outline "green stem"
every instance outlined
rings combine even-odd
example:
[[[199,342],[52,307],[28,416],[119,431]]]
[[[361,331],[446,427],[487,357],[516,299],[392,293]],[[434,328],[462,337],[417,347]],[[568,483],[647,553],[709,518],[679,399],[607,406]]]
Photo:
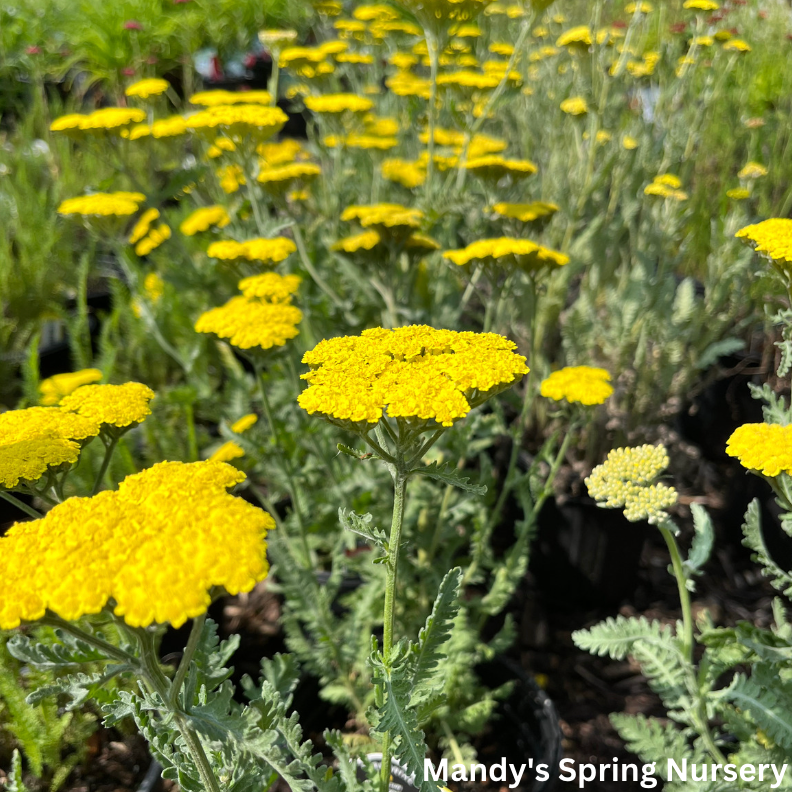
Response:
[[[119,437],[111,437],[109,441],[105,443],[105,454],[101,466],[94,483],[91,494],[93,496],[98,493],[103,481]]]
[[[688,662],[693,664],[693,650],[694,646],[693,633],[694,626],[689,592],[687,588],[687,579],[678,545],[672,531],[666,526],[670,521],[661,522],[658,527],[667,545],[671,558],[674,575],[677,582],[682,612],[683,630],[683,652]]]
[[[400,465],[391,467],[394,485],[394,500],[392,522],[389,538],[388,555],[386,566],[387,573],[383,619],[383,659],[386,667],[390,666],[393,641],[395,602],[395,595],[406,489],[407,475]],[[389,732],[385,732],[383,739],[381,774],[382,791],[387,792],[390,780],[391,760],[391,736]]]
[[[683,631],[683,654],[690,666],[693,678],[690,683],[691,693],[696,700],[696,704],[693,716],[696,728],[710,753],[716,761],[726,765],[727,761],[715,742],[710,730],[706,709],[706,703],[695,678],[694,655],[694,625],[689,592],[687,588],[687,578],[685,573],[680,551],[673,532],[667,525],[673,525],[669,518],[657,526],[666,542],[671,558],[674,575],[677,581],[678,589],[682,611]]]
[[[332,300],[336,307],[343,310],[346,307],[341,299],[326,282],[317,271],[310,259],[308,255],[304,240],[298,226],[295,223],[292,227],[294,239],[301,262],[319,288]]]
[[[12,504],[26,514],[34,519],[41,519],[44,515],[39,512],[35,509],[4,490],[0,490],[0,497]]]
[[[175,709],[178,705],[178,698],[202,634],[203,629],[206,619],[206,613],[204,613],[194,619],[188,641],[182,657],[173,679],[169,694],[168,703]]]
[[[137,658],[112,644],[90,633],[84,631],[72,623],[65,620],[54,614],[49,614],[39,620],[40,624],[60,629],[89,644],[100,650],[109,657],[121,662],[130,664],[134,666],[138,664]]]
[[[196,766],[202,783],[206,792],[222,792],[199,738],[187,721],[183,712],[171,704],[171,685],[161,670],[152,634],[147,630],[141,629],[134,632],[138,637],[144,678],[162,700],[165,711],[174,716],[173,720]]]

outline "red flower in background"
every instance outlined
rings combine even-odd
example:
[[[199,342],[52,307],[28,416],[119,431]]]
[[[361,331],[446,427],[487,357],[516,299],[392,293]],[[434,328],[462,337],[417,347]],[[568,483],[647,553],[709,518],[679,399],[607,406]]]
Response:
[[[124,23],[123,28],[126,30],[131,30],[142,31],[143,28],[141,24],[135,20],[129,20]]]
[[[41,53],[41,49],[37,46],[31,46],[27,47],[26,52],[29,55],[36,55]]]
[[[122,74],[125,76],[134,76],[135,74],[135,69],[130,67],[129,67],[122,69]]]
[[[671,24],[670,29],[671,32],[677,34],[684,33],[687,27],[686,23],[682,22]]]

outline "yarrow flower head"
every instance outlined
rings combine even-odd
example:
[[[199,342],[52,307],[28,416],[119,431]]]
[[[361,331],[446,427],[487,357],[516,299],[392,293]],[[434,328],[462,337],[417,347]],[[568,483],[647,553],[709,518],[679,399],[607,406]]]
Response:
[[[503,217],[519,220],[521,222],[533,222],[539,220],[546,220],[559,211],[559,205],[547,202],[538,201],[525,204],[509,203],[501,202],[494,205],[492,210]]]
[[[744,240],[753,246],[756,251],[770,260],[778,271],[788,279],[792,279],[792,219],[782,218],[772,218],[761,222],[744,227],[736,233],[736,237]]]
[[[623,508],[625,516],[631,522],[646,520],[653,524],[661,523],[666,517],[666,510],[677,502],[678,496],[676,489],[664,484],[652,483],[667,468],[669,461],[667,452],[663,446],[642,445],[634,448],[620,448],[610,451],[605,462],[595,468],[585,481],[590,495],[604,508]]]
[[[296,251],[296,245],[292,240],[285,237],[276,237],[271,239],[257,238],[241,242],[230,240],[216,242],[209,246],[207,253],[209,257],[229,262],[247,261],[268,264],[278,263],[284,260],[292,253]]]
[[[661,174],[653,178],[653,182],[644,189],[644,194],[654,196],[672,199],[681,202],[688,199],[688,194],[684,191],[680,189],[681,185],[681,180],[675,174]]]
[[[504,337],[491,333],[456,332],[423,326],[409,326],[392,330],[377,328],[364,331],[360,336],[347,336],[324,340],[302,358],[312,369],[302,376],[310,385],[299,397],[299,404],[310,414],[318,414],[329,421],[354,430],[366,431],[386,414],[391,418],[403,419],[413,424],[450,426],[480,403],[504,389],[528,371],[524,358],[514,352],[515,344]]]
[[[145,100],[153,96],[161,95],[167,91],[169,84],[166,80],[159,78],[150,78],[138,81],[128,86],[125,90],[125,95],[129,97],[137,97]]]
[[[475,261],[486,265],[515,266],[530,274],[550,268],[554,269],[568,264],[570,257],[529,240],[506,237],[480,240],[461,249],[445,251],[442,256],[460,267]]]
[[[13,629],[23,621],[40,620],[48,609],[68,621],[99,612],[112,600],[115,614],[135,628],[165,622],[177,627],[206,611],[214,587],[223,587],[230,595],[248,591],[267,574],[265,533],[275,527],[270,515],[242,499],[229,494],[226,490],[245,479],[244,474],[227,464],[209,461],[192,463],[164,462],[125,479],[116,491],[103,492],[91,498],[68,498],[39,520],[16,524],[0,540],[0,574],[7,588],[0,604],[0,629]]]
[[[235,92],[224,90],[211,90],[194,93],[190,98],[190,104],[207,107],[227,106],[237,104],[249,104],[270,105],[272,97],[269,92],[262,90],[241,91]]]
[[[95,383],[102,379],[102,372],[94,367],[77,371],[57,374],[42,381],[39,386],[39,391],[41,395],[40,402],[41,406],[50,406],[58,404],[63,397],[71,393],[78,388],[84,385]]]
[[[746,164],[740,171],[737,176],[741,179],[755,179],[766,176],[768,172],[767,168],[761,164],[753,161]]]
[[[561,34],[556,42],[556,47],[566,47],[579,48],[585,50],[591,46],[592,40],[591,29],[587,26],[579,26],[570,29]]]
[[[381,234],[397,234],[410,233],[412,229],[419,228],[425,215],[419,210],[406,207],[399,204],[383,203],[371,205],[355,205],[347,207],[342,213],[340,220],[345,221],[357,220],[365,228],[376,230]]]
[[[305,106],[314,113],[322,113],[337,114],[346,112],[357,113],[369,111],[373,106],[373,101],[355,94],[342,93],[319,96],[310,96],[305,98]]]
[[[223,228],[230,223],[230,218],[225,208],[219,205],[211,205],[213,206],[202,207],[196,210],[187,217],[181,224],[179,229],[184,236],[192,236],[205,231],[212,227]]]
[[[237,104],[212,106],[189,117],[186,121],[187,129],[215,134],[220,132],[238,143],[244,139],[259,142],[269,138],[281,129],[288,119],[286,115],[280,108],[253,104]]]
[[[208,461],[221,462],[230,462],[235,459],[242,458],[245,454],[244,449],[236,443],[232,441],[227,441],[211,454]]]
[[[138,220],[132,230],[128,238],[128,242],[134,245],[144,238],[149,231],[154,220],[160,218],[160,213],[158,209],[152,207],[145,211]]]
[[[75,113],[59,117],[52,122],[50,130],[56,132],[76,133],[85,132],[92,134],[100,134],[106,131],[120,131],[127,128],[132,124],[138,124],[144,122],[146,118],[146,112],[139,108],[104,108],[88,114],[79,114]]]
[[[768,477],[777,477],[782,471],[792,475],[792,425],[785,425],[761,423],[752,423],[740,426],[732,434],[727,442],[726,453],[732,457],[736,457],[745,468],[757,471]]]
[[[240,418],[229,426],[231,431],[237,434],[241,434],[254,425],[258,420],[258,415],[251,413]]]
[[[149,404],[156,394],[145,385],[137,382],[129,382],[121,385],[86,385],[76,390],[61,400],[60,407],[88,418],[110,428],[125,429],[141,422],[152,413]]]
[[[140,204],[146,199],[142,193],[126,192],[115,192],[113,193],[95,193],[64,200],[58,207],[57,212],[62,215],[77,215],[91,217],[128,216],[137,212]]]
[[[537,172],[538,168],[535,164],[527,160],[521,160],[507,159],[499,155],[493,154],[470,159],[465,164],[466,169],[477,176],[494,180],[498,180],[507,174],[514,178],[524,178]]]
[[[566,367],[554,372],[541,383],[540,392],[542,396],[558,401],[564,400],[585,405],[596,405],[601,404],[613,394],[613,388],[610,383],[610,375],[605,369],[585,366]]]
[[[297,326],[302,318],[301,310],[288,303],[274,303],[242,296],[232,297],[224,306],[211,309],[200,316],[195,325],[195,331],[203,333],[211,333],[228,340],[230,344],[244,350],[255,349],[265,350],[284,345],[289,340],[297,336],[299,332]]]
[[[586,100],[581,96],[569,98],[561,102],[560,108],[565,114],[576,116],[585,115],[588,111],[588,106]]]
[[[100,426],[97,421],[69,412],[58,407],[34,407],[25,409],[8,411],[0,414],[0,488],[14,489],[22,482],[27,483],[35,482],[51,469],[77,462],[81,446],[99,434]]]
[[[244,296],[250,298],[261,298],[273,303],[289,303],[292,297],[297,291],[302,280],[299,276],[291,274],[285,276],[272,272],[251,276],[240,281],[238,285]]]

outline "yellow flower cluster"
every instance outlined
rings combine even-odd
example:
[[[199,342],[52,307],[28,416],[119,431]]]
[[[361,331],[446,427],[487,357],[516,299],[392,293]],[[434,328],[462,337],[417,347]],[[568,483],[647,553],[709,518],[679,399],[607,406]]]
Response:
[[[237,141],[250,138],[259,141],[270,137],[281,129],[288,119],[286,115],[280,108],[253,104],[212,106],[189,117],[186,122],[186,128],[199,131],[221,132]]]
[[[79,455],[80,445],[77,441],[87,441],[99,434],[100,426],[96,420],[78,415],[61,408],[54,407],[36,407],[0,413],[0,488],[16,488],[20,481],[34,482],[46,473],[48,468],[76,462]]]
[[[755,179],[766,176],[768,172],[767,168],[759,163],[752,161],[746,164],[740,171],[737,176],[741,179]]]
[[[297,291],[302,280],[299,276],[291,274],[283,276],[273,272],[269,272],[252,276],[239,281],[238,287],[246,298],[261,298],[274,303],[289,303],[292,297]]]
[[[61,409],[70,411],[96,422],[101,425],[119,428],[126,428],[143,421],[151,412],[149,402],[155,395],[153,391],[145,385],[135,382],[129,382],[121,385],[85,385],[63,398],[60,403]]]
[[[257,238],[241,242],[233,240],[227,240],[216,242],[210,245],[207,251],[209,257],[230,262],[244,261],[271,264],[283,261],[292,253],[296,251],[296,245],[292,240],[285,237],[276,237],[271,239]]]
[[[238,444],[232,441],[227,441],[221,445],[218,449],[211,454],[208,461],[217,462],[222,462],[226,463],[244,456],[245,452]]]
[[[160,217],[160,213],[158,209],[154,208],[150,208],[143,213],[134,226],[128,238],[128,242],[133,245],[140,241],[147,234],[150,229],[152,222]]]
[[[264,350],[284,345],[286,341],[299,335],[297,327],[303,317],[301,311],[291,304],[291,296],[296,292],[300,279],[295,275],[281,276],[271,272],[261,276],[243,279],[238,285],[244,294],[232,298],[224,305],[210,310],[201,315],[195,325],[195,331],[203,333],[212,333],[229,341],[232,345],[242,349],[260,348]]]
[[[426,169],[425,164],[419,161],[410,161],[398,158],[391,158],[383,161],[381,167],[381,173],[384,178],[397,183],[409,189],[412,189],[421,185],[425,182],[426,176]]]
[[[180,228],[181,233],[186,236],[193,236],[199,233],[207,230],[211,227],[222,228],[226,227],[230,222],[230,218],[225,208],[219,205],[211,205],[213,206],[201,207],[193,212],[181,223]]]
[[[126,216],[131,215],[138,211],[139,205],[146,199],[142,193],[126,192],[115,192],[113,193],[95,193],[64,200],[58,207],[57,212],[62,215],[73,215],[101,217],[116,216]]]
[[[299,180],[306,181],[315,178],[321,174],[321,168],[313,163],[297,162],[287,164],[261,167],[257,178],[257,182],[271,186],[275,185],[284,189]]]
[[[574,402],[589,406],[601,404],[613,394],[613,388],[610,384],[610,375],[605,369],[586,366],[566,367],[554,372],[541,383],[540,392],[542,396],[558,401],[565,400],[569,402]]]
[[[420,210],[408,208],[399,204],[382,203],[367,206],[355,205],[347,207],[342,213],[340,220],[345,221],[357,220],[365,228],[373,228],[381,233],[409,231],[420,226],[424,216]]]
[[[306,107],[313,112],[320,113],[337,114],[347,112],[357,113],[370,111],[373,106],[373,101],[355,94],[344,93],[319,96],[309,96],[304,99]]]
[[[687,9],[707,11],[714,11],[719,9],[719,4],[713,0],[684,0],[683,8]]]
[[[145,256],[171,237],[171,228],[165,223],[160,223],[156,228],[152,228],[152,223],[160,217],[160,212],[155,208],[151,208],[145,211],[135,225],[128,239],[129,243],[135,245],[135,253],[139,256]]]
[[[681,182],[679,178],[672,174],[660,174],[654,178],[652,183],[648,185],[644,190],[644,194],[672,199],[681,202],[688,199],[688,194],[679,188],[681,187]]]
[[[49,610],[69,621],[100,612],[111,599],[115,604],[115,613],[133,627],[145,627],[155,623],[169,623],[177,627],[207,610],[212,587],[223,587],[231,594],[248,591],[267,574],[265,533],[275,527],[269,514],[226,491],[244,479],[244,475],[230,466],[216,462],[164,462],[124,480],[116,492],[106,491],[92,498],[71,498],[53,508],[43,519],[17,524],[0,540],[0,576],[4,582],[4,595],[0,603],[0,629],[12,629],[24,621],[36,621]]]
[[[514,178],[524,178],[537,172],[538,168],[535,164],[527,160],[521,160],[507,159],[499,155],[492,154],[467,160],[465,167],[469,171],[483,178],[498,180],[508,174]]]
[[[569,98],[561,102],[560,108],[565,114],[576,116],[584,115],[588,113],[588,105],[585,98],[578,96]]]
[[[39,386],[41,406],[50,406],[58,404],[63,397],[71,393],[78,388],[84,385],[95,383],[102,379],[102,372],[94,367],[74,372],[57,374],[42,381]]]
[[[166,80],[159,78],[150,78],[138,81],[128,86],[125,90],[125,95],[129,97],[137,97],[145,100],[151,97],[160,95],[167,91],[169,84]]]
[[[297,401],[310,414],[318,413],[327,419],[364,425],[379,422],[385,410],[391,418],[415,419],[450,426],[469,412],[472,407],[505,388],[528,371],[524,358],[514,352],[514,343],[496,334],[439,330],[426,326],[410,326],[391,330],[379,328],[364,331],[360,336],[349,336],[323,340],[302,358],[312,368],[302,377],[310,382]]]
[[[240,418],[232,424],[230,428],[233,433],[241,434],[253,426],[258,420],[258,415],[251,413]]]
[[[496,88],[500,81],[500,77],[494,74],[484,74],[468,70],[460,70],[439,75],[437,81],[437,85],[441,87],[448,86],[453,86],[461,88],[469,88],[479,90],[486,90]]]
[[[675,488],[662,484],[651,483],[667,468],[669,461],[667,453],[663,446],[644,445],[636,448],[620,448],[610,451],[605,462],[595,468],[585,481],[590,495],[605,508],[623,508],[625,516],[631,522],[646,520],[654,524],[662,521],[665,517],[665,511],[676,503],[678,496]]]
[[[737,458],[745,468],[761,472],[764,476],[777,477],[781,472],[792,473],[792,425],[758,423],[740,425],[732,434],[727,442],[726,453]]]
[[[144,122],[146,115],[144,110],[137,108],[104,108],[88,114],[80,114],[76,113],[59,117],[52,122],[49,130],[57,132],[86,132],[93,133],[107,131],[120,130],[132,124]]]
[[[501,265],[514,265],[530,273],[547,268],[555,268],[566,265],[570,257],[529,240],[509,237],[500,238],[479,240],[462,249],[445,251],[443,257],[460,266],[476,261],[487,264],[494,263]]]
[[[548,202],[537,201],[525,204],[508,203],[502,202],[498,203],[493,206],[493,211],[504,217],[518,220],[522,222],[531,222],[549,218],[559,210],[558,205]]]
[[[228,106],[236,104],[263,105],[270,105],[272,98],[268,91],[262,90],[257,90],[233,92],[226,90],[210,90],[198,92],[192,95],[189,100],[191,104],[206,107]]]
[[[792,219],[782,218],[773,218],[745,227],[737,232],[736,237],[746,240],[752,244],[757,252],[761,253],[775,262],[784,263],[792,263]]]
[[[292,139],[287,139],[274,143],[262,143],[257,148],[257,152],[262,158],[267,166],[275,166],[294,162],[299,156],[306,157],[307,155],[299,141]]]
[[[556,47],[577,47],[587,49],[591,46],[592,42],[591,29],[587,26],[579,26],[570,29],[561,34],[556,42]]]
[[[429,99],[431,95],[431,85],[429,80],[417,76],[408,71],[401,70],[386,79],[386,85],[394,95],[402,97],[416,97],[424,99]]]
[[[353,133],[345,136],[333,135],[326,136],[323,141],[324,145],[330,148],[342,147],[363,149],[366,150],[388,150],[398,145],[398,139],[394,137],[383,137],[375,135],[361,134]]]

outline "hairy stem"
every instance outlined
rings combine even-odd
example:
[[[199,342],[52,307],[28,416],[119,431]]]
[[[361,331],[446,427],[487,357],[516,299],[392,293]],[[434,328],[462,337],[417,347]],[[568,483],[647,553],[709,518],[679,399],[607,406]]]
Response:
[[[392,471],[394,486],[394,500],[392,522],[389,538],[388,557],[386,567],[387,573],[383,620],[383,656],[386,667],[390,665],[393,640],[395,594],[401,538],[407,477],[401,466],[393,466]],[[382,792],[387,792],[390,780],[391,760],[391,737],[389,732],[385,732],[383,739],[381,775]]]
[[[178,703],[178,698],[200,639],[206,619],[206,613],[204,613],[194,619],[189,637],[185,649],[171,685],[169,697],[169,703],[172,707],[176,707]]]
[[[93,496],[98,493],[103,481],[119,438],[117,437],[112,437],[105,444],[105,454],[101,466],[94,483],[91,494]]]

